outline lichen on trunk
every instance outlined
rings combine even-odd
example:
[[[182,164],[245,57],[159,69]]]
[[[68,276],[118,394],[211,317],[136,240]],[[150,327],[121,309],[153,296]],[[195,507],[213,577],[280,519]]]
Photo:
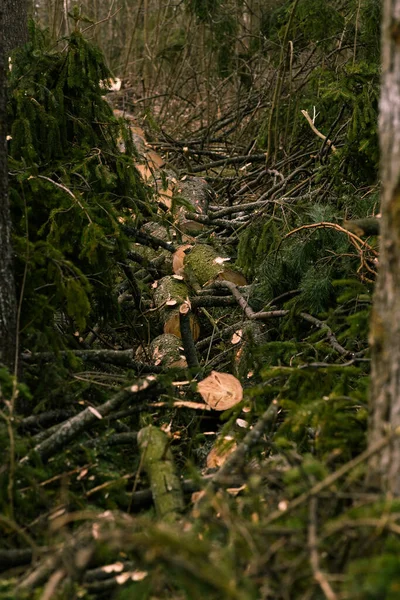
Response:
[[[400,47],[398,35],[392,33],[399,30],[400,0],[387,0],[384,4],[384,11],[382,27],[382,84],[380,108],[381,173],[382,181],[381,206],[382,216],[380,226],[381,240],[379,273],[376,287],[370,333],[370,342],[372,355],[371,374],[371,401],[369,439],[370,448],[393,430],[400,426],[400,184],[400,67]],[[400,440],[397,436],[382,451],[371,458],[369,465],[369,480],[371,484],[395,495],[400,495]]]

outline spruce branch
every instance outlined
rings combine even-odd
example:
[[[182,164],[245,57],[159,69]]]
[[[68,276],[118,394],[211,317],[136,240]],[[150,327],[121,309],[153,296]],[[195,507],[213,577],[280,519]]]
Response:
[[[274,400],[250,431],[246,435],[243,440],[236,449],[227,459],[212,479],[206,488],[206,492],[220,486],[220,484],[238,468],[242,466],[251,448],[255,446],[259,441],[261,437],[274,424],[279,408],[277,400]]]
[[[61,184],[46,176],[40,175],[38,175],[37,178],[45,180],[51,183],[64,191],[73,198],[74,202],[79,206],[86,216],[90,224],[94,224],[87,210],[82,204],[78,198],[74,195],[72,191],[68,189],[65,185]]]
[[[377,274],[375,270],[371,265],[375,265],[377,259],[380,254],[370,246],[367,242],[351,231],[347,230],[346,228],[335,223],[327,222],[320,222],[304,225],[303,225],[290,231],[284,236],[282,241],[286,240],[287,238],[300,231],[311,229],[334,229],[346,235],[358,254],[360,259],[360,265],[358,271],[364,268],[368,272],[375,277]],[[373,257],[366,256],[366,252],[370,253]]]

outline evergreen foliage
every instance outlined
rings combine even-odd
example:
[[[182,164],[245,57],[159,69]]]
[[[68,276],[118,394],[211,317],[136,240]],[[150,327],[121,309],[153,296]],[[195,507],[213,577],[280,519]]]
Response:
[[[17,254],[17,282],[23,293],[22,330],[26,339],[42,348],[60,343],[54,336],[54,321],[64,315],[70,320],[70,332],[84,328],[86,323],[118,314],[114,287],[119,279],[118,260],[123,260],[128,247],[127,240],[121,230],[121,221],[127,219],[139,223],[143,212],[149,212],[148,193],[132,163],[135,151],[129,131],[124,122],[115,118],[101,88],[101,81],[107,81],[110,75],[97,48],[89,44],[79,31],[80,15],[75,12],[75,29],[61,51],[49,48],[44,33],[31,24],[29,44],[17,53],[10,77],[9,101],[11,196],[14,220],[14,243]],[[118,148],[122,138],[126,151],[123,155]]]
[[[345,22],[344,15],[340,12],[335,5],[337,3],[326,0],[303,0],[298,6],[294,29],[295,33],[299,32],[306,42],[310,42],[319,43],[323,45],[331,43],[330,38],[336,37],[338,31],[343,31]]]
[[[238,29],[238,24],[234,16],[230,13],[226,12],[222,12],[217,18],[213,26],[211,43],[211,47],[214,52],[216,52],[217,62],[217,72],[220,77],[228,77],[232,72],[235,62],[235,49],[236,37]]]
[[[340,76],[329,69],[316,69],[313,76],[312,83],[319,98],[318,106],[321,111],[322,121],[328,123],[334,120],[335,114],[333,110],[337,110],[337,106],[343,107],[343,118],[347,119],[347,138],[343,148],[334,161],[339,163],[338,176],[344,177],[353,183],[374,183],[378,167],[379,153],[379,147],[377,133],[377,122],[379,87],[379,64],[359,61],[352,64],[348,63],[341,71]]]
[[[258,137],[261,145],[277,152],[279,146],[289,146],[293,152],[314,134],[301,116],[299,109],[308,110],[310,114],[317,108],[315,125],[321,127],[335,143],[336,135],[340,138],[339,151],[335,155],[330,166],[330,177],[334,172],[338,184],[344,180],[358,185],[366,181],[371,184],[376,180],[378,165],[377,119],[379,88],[379,41],[380,3],[374,0],[359,3],[354,0],[346,4],[315,0],[303,0],[297,3],[287,2],[266,9],[260,27],[266,41],[265,49],[274,56],[283,82],[282,89],[286,94],[295,84],[297,66],[302,74],[302,61],[310,61],[313,66],[308,75],[303,76],[295,102],[282,102],[279,96],[269,109]],[[293,51],[285,48],[279,52],[274,51],[276,45],[284,43],[285,36],[293,45]],[[275,115],[271,121],[270,109]],[[286,126],[290,122],[290,134]],[[281,85],[278,77],[277,88]],[[344,130],[346,137],[341,136]]]
[[[185,0],[189,10],[193,13],[200,22],[210,22],[213,18],[218,12],[221,4],[222,4],[222,0]]]

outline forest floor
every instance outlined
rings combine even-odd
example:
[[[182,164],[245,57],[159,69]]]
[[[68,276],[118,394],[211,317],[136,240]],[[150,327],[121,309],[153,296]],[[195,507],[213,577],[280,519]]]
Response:
[[[0,598],[160,598],[319,599],[371,598],[358,581],[374,576],[373,585],[391,564],[385,549],[398,545],[398,512],[364,483],[367,460],[384,446],[366,448],[367,397],[369,368],[368,323],[377,259],[377,188],[373,184],[349,194],[350,182],[339,195],[330,169],[340,143],[319,132],[305,110],[305,142],[282,158],[259,149],[255,132],[263,104],[258,93],[205,127],[189,112],[186,128],[181,123],[179,136],[172,119],[161,126],[155,118],[138,119],[128,93],[110,94],[115,116],[127,126],[138,153],[125,155],[147,192],[145,209],[129,206],[118,216],[119,230],[129,241],[128,251],[109,268],[116,271],[115,313],[80,326],[66,310],[56,312],[50,328],[63,340],[57,351],[24,347],[21,358],[24,374],[32,394],[46,393],[30,415],[23,414],[32,398],[22,385],[11,397],[22,408],[15,427],[5,418],[12,462],[3,474],[9,513],[1,518],[8,537],[0,552],[1,577]],[[365,556],[374,556],[379,545],[382,557],[368,565]],[[119,139],[119,153],[127,153],[126,140]]]

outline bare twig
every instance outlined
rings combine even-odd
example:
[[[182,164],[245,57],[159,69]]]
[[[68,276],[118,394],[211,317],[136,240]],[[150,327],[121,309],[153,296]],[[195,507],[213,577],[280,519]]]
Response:
[[[219,167],[224,167],[228,165],[249,163],[260,162],[265,162],[266,158],[265,154],[256,154],[254,155],[248,155],[229,157],[224,158],[211,162],[194,167],[191,170],[192,173],[196,173],[208,170],[209,169]]]
[[[107,16],[100,20],[90,24],[89,26],[82,30],[83,35],[85,33],[92,28],[111,19],[121,11],[122,7],[117,8],[113,13],[112,11],[115,0],[112,0]]]
[[[333,144],[331,140],[330,140],[316,128],[314,123],[308,112],[305,110],[301,110],[301,112],[308,122],[313,132],[319,137],[324,140],[325,143],[331,148],[333,153],[337,153],[337,149]]]
[[[63,580],[66,578],[67,574],[66,570],[62,568],[59,568],[50,575],[44,589],[42,594],[40,600],[50,600],[54,597],[57,592],[57,589]]]
[[[321,570],[319,564],[320,563],[318,549],[317,524],[317,498],[315,497],[310,498],[309,513],[308,540],[308,545],[310,553],[310,562],[314,578],[319,585],[327,600],[337,600],[337,596],[334,592],[325,575]]]

